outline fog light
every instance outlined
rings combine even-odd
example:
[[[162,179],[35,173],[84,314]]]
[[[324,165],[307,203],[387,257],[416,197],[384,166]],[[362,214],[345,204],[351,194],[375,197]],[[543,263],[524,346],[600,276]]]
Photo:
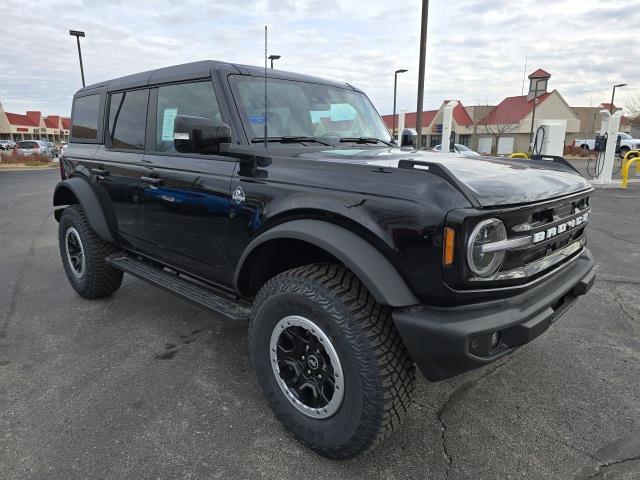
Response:
[[[494,332],[491,337],[490,346],[491,344],[491,349],[495,349],[498,345],[500,341],[500,336],[501,338],[500,332]]]

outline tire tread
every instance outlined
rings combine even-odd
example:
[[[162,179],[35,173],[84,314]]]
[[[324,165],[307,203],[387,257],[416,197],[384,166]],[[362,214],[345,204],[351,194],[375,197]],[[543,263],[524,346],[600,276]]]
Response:
[[[60,251],[67,275],[74,289],[83,297],[89,299],[97,299],[110,296],[120,287],[123,277],[123,272],[107,264],[103,259],[119,250],[114,244],[104,241],[93,231],[81,206],[76,204],[65,208],[60,220]],[[86,270],[85,277],[86,281],[82,286],[68,270],[64,242],[64,225],[68,221],[79,231],[85,252]]]
[[[410,405],[410,401],[415,385],[415,367],[392,320],[390,307],[380,305],[355,275],[344,266],[333,264],[310,264],[284,272],[270,279],[262,288],[256,297],[250,323],[250,337],[254,322],[256,310],[263,301],[275,294],[286,292],[303,294],[312,302],[321,304],[334,318],[346,333],[348,343],[353,347],[360,364],[367,365],[366,375],[361,375],[365,397],[364,412],[357,433],[350,443],[332,448],[322,448],[299,439],[306,446],[326,457],[337,459],[352,458],[374,448],[391,435],[394,430],[401,424]]]

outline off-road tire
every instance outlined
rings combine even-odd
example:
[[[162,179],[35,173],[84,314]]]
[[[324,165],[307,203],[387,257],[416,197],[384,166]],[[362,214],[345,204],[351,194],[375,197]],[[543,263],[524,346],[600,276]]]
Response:
[[[250,351],[257,378],[271,407],[280,421],[300,442],[321,455],[333,459],[351,459],[375,447],[391,434],[401,423],[409,406],[415,383],[415,367],[391,318],[391,309],[379,304],[353,273],[343,266],[330,264],[313,264],[286,271],[269,280],[261,289],[255,299],[249,326]],[[281,390],[271,365],[270,338],[277,322],[291,314],[311,319],[320,327],[333,343],[343,369],[344,383],[344,398],[338,410],[333,416],[323,419],[311,418],[294,407]]]
[[[120,287],[123,277],[123,272],[108,265],[105,261],[106,257],[118,251],[116,246],[99,238],[90,226],[85,214],[80,205],[72,205],[64,209],[59,222],[59,248],[65,272],[69,281],[78,294],[87,299],[96,299],[110,296]],[[79,235],[84,252],[85,270],[83,275],[79,278],[75,276],[67,256],[65,244],[67,230],[74,227]]]
[[[626,147],[621,147],[619,153],[620,158],[624,159],[625,155],[630,151],[630,148],[625,146]]]

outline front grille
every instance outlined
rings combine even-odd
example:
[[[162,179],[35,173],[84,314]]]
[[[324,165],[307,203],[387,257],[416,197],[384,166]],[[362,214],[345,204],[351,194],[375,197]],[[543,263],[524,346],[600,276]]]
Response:
[[[509,270],[538,261],[571,244],[584,238],[586,223],[582,223],[566,230],[565,232],[557,233],[551,237],[523,248],[507,252],[501,271]],[[568,222],[589,212],[588,198],[584,198],[577,202],[570,202],[551,207],[531,214],[532,221],[527,223],[530,227],[529,233],[546,232]],[[512,229],[509,233],[514,233]]]
[[[458,288],[499,288],[525,284],[561,266],[580,254],[586,241],[585,236],[586,221],[583,221],[584,215],[590,213],[589,200],[590,191],[551,201],[547,201],[536,204],[499,210],[485,210],[466,216],[461,231],[464,239],[468,238],[473,227],[486,218],[498,218],[505,224],[508,239],[527,237],[532,238],[532,242],[526,246],[507,251],[503,262],[498,272],[490,277],[483,278],[475,277],[464,262],[457,271],[453,268],[445,270],[445,277],[448,284]],[[460,246],[466,248],[466,243]]]

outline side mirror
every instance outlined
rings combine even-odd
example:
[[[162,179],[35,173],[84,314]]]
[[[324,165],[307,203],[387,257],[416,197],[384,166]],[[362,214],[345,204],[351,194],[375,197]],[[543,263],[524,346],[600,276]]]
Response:
[[[400,147],[411,147],[416,148],[415,142],[416,144],[417,132],[413,129],[406,128],[401,131],[401,136]]]
[[[230,126],[220,121],[211,118],[194,116],[180,115],[176,115],[174,123],[174,145],[177,152],[184,153],[211,154],[215,154],[227,149],[231,143],[231,130]]]

